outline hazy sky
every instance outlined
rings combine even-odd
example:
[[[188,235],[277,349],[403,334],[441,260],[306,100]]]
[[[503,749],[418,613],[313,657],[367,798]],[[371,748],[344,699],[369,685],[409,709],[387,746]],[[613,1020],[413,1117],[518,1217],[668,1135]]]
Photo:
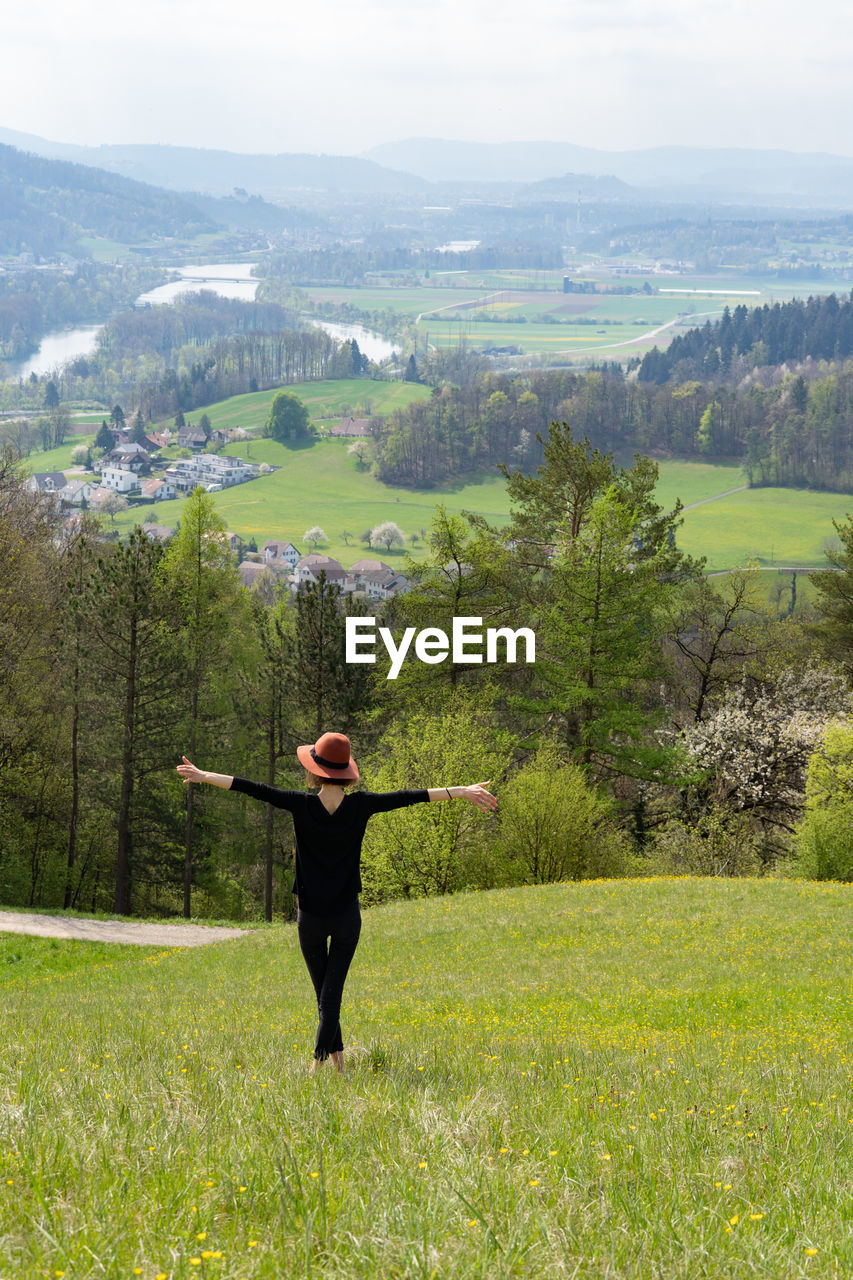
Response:
[[[315,151],[355,153],[381,142],[415,135],[487,141],[558,140],[614,150],[666,144],[738,145],[853,154],[852,24],[844,0],[609,0],[304,0],[126,0],[27,0],[3,15],[4,68],[0,83],[0,125],[69,143],[154,142],[253,151]]]

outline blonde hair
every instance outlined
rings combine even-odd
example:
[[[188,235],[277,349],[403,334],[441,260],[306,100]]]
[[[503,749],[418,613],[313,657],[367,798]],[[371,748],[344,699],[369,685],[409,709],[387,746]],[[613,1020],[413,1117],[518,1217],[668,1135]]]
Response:
[[[319,789],[325,784],[329,784],[344,787],[355,779],[335,779],[317,775],[306,769],[306,778],[307,784],[310,789]]]

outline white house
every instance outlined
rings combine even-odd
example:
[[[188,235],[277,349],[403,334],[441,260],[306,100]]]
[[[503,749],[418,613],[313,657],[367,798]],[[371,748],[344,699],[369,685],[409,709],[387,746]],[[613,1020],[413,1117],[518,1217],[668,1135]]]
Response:
[[[136,474],[132,471],[110,466],[103,469],[101,477],[101,486],[111,489],[118,493],[124,494],[139,487],[139,480]]]
[[[400,573],[381,561],[365,559],[354,563],[347,572],[346,590],[353,593],[359,592],[373,599],[384,599],[404,591],[408,586],[408,580]]]
[[[269,563],[273,561],[285,562],[289,567],[291,571],[295,568],[301,557],[297,548],[289,541],[268,540],[261,549],[265,561]]]
[[[25,487],[32,492],[39,492],[47,494],[58,493],[66,484],[66,478],[63,472],[49,472],[47,473],[34,473],[26,480]]]
[[[153,477],[142,481],[140,486],[143,497],[152,498],[156,501],[169,500],[177,497],[177,492],[174,486],[168,481],[161,478]]]
[[[58,492],[59,499],[65,504],[78,507],[83,501],[90,502],[93,494],[99,486],[95,482],[86,480],[72,479],[62,488]]]

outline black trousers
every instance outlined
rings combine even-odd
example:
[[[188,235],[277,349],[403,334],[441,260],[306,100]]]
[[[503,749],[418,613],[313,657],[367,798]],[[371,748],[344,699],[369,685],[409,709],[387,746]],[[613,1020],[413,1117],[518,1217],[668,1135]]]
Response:
[[[316,993],[319,1020],[314,1057],[323,1061],[331,1053],[343,1051],[343,1044],[340,1023],[340,1011],[344,985],[359,939],[361,922],[358,900],[340,914],[329,916],[315,916],[299,910],[297,917],[297,927],[300,947]]]

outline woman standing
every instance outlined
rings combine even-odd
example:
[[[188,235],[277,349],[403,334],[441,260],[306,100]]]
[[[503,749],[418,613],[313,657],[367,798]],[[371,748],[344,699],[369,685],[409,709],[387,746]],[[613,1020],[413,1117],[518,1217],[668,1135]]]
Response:
[[[292,814],[295,832],[295,891],[298,901],[297,928],[301,950],[316,992],[319,1020],[311,1073],[331,1055],[339,1073],[343,1068],[343,1043],[340,1025],[340,1008],[345,981],[359,938],[361,923],[358,895],[361,888],[360,855],[367,822],[373,815],[414,804],[464,798],[484,811],[494,811],[498,800],[486,789],[490,783],[384,793],[345,792],[344,787],[360,777],[346,735],[326,732],[313,744],[297,748],[298,761],[306,768],[312,789],[307,792],[286,790],[237,777],[201,771],[184,757],[177,770],[185,783],[203,783],[238,791],[287,810]]]

